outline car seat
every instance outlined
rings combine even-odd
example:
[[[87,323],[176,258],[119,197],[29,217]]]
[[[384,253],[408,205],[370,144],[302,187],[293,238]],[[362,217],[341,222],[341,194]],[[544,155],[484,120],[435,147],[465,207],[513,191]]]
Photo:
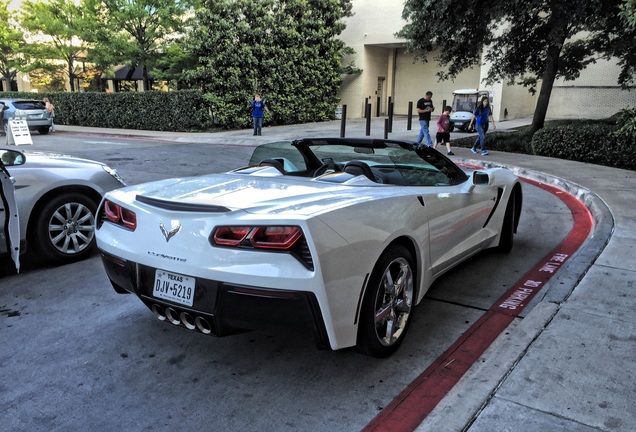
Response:
[[[285,174],[284,166],[282,162],[276,159],[263,159],[259,164],[259,166],[270,166],[276,168],[280,173]]]
[[[362,175],[366,176],[370,180],[374,182],[378,182],[370,167],[364,162],[355,160],[347,163],[344,167],[344,171],[355,176]]]

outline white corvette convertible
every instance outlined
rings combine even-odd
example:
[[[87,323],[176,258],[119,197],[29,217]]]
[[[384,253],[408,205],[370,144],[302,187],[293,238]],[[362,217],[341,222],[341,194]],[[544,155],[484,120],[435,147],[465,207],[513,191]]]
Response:
[[[310,329],[319,348],[339,349],[355,346],[368,355],[383,357],[394,353],[405,337],[415,308],[435,279],[469,257],[488,247],[510,252],[521,212],[522,198],[521,181],[508,170],[497,168],[465,172],[445,156],[430,148],[416,148],[413,143],[379,139],[320,138],[265,144],[255,149],[248,167],[220,174],[162,180],[107,192],[98,211],[96,238],[108,276],[117,293],[135,293],[157,318],[199,333],[221,336],[252,329],[276,329],[278,325]]]

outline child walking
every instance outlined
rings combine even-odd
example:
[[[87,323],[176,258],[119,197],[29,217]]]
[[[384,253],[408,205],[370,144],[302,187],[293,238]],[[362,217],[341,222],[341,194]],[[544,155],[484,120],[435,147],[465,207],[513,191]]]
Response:
[[[450,137],[450,114],[452,110],[451,106],[446,106],[444,109],[442,114],[438,117],[437,124],[437,128],[436,141],[434,146],[435,150],[439,144],[446,144],[447,154],[450,155],[455,155],[451,150]]]

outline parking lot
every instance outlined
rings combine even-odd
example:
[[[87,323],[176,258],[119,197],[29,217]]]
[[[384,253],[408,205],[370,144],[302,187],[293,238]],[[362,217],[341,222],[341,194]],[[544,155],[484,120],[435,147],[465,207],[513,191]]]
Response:
[[[65,266],[44,268],[32,263],[19,275],[0,275],[0,325],[2,378],[0,397],[1,421],[11,430],[180,430],[200,428],[215,430],[280,430],[355,431],[363,428],[470,327],[480,316],[530,268],[556,246],[572,228],[572,214],[559,198],[532,185],[526,185],[522,224],[511,255],[502,255],[486,251],[438,280],[416,311],[408,338],[395,356],[382,360],[369,358],[352,351],[317,351],[310,336],[292,332],[273,334],[254,332],[219,339],[189,332],[159,321],[135,298],[114,293],[97,257]],[[97,138],[59,135],[53,140],[34,142],[34,148],[56,146],[61,151],[110,163],[130,184],[167,177],[219,171],[245,163],[251,151],[250,147],[184,143],[180,144],[124,138]]]

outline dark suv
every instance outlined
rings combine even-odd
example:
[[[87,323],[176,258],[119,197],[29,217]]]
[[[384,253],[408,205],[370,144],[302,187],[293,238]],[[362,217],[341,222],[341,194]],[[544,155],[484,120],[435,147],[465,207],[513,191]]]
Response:
[[[2,131],[6,134],[8,130],[8,121],[13,119],[20,120],[25,120],[30,130],[36,130],[41,134],[48,134],[52,121],[50,114],[46,109],[44,102],[40,100],[14,99],[1,98],[0,103],[5,104],[3,120],[3,127]]]

